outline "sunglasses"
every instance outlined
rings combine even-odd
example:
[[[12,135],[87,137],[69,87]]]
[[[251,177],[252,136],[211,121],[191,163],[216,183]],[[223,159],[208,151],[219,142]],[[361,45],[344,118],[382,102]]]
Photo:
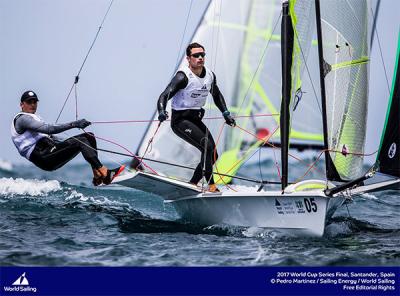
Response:
[[[205,52],[198,52],[200,53],[196,53],[189,55],[192,57],[197,58],[201,57],[204,58],[206,54]]]
[[[30,105],[35,104],[37,104],[38,100],[30,99],[32,100],[28,100],[22,101],[25,103]]]

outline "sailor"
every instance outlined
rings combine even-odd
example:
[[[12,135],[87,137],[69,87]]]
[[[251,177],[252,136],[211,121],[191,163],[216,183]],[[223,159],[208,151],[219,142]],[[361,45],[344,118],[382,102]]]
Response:
[[[234,127],[236,123],[227,108],[224,98],[217,85],[216,76],[211,70],[204,66],[205,56],[206,55],[204,47],[198,43],[191,43],[186,50],[186,58],[189,66],[185,66],[178,71],[166,88],[161,94],[158,100],[157,108],[159,114],[158,119],[162,122],[168,118],[168,114],[166,110],[168,100],[172,98],[172,110],[171,127],[175,134],[187,142],[199,149],[201,153],[201,160],[195,170],[190,182],[196,185],[203,177],[203,163],[205,166],[204,175],[209,185],[208,190],[212,192],[219,191],[215,184],[213,176],[213,165],[218,157],[214,140],[210,132],[206,126],[202,121],[205,111],[202,107],[205,105],[208,94],[211,93],[215,104],[222,113],[227,124]]]
[[[80,151],[86,161],[91,165],[93,172],[93,184],[97,186],[103,183],[107,185],[123,170],[124,166],[110,170],[102,164],[98,158],[96,140],[93,133],[83,133],[69,138],[63,141],[54,135],[70,129],[77,128],[83,129],[89,126],[91,123],[85,119],[82,119],[63,124],[49,124],[43,121],[41,117],[35,114],[38,106],[38,97],[34,91],[30,90],[22,94],[20,102],[21,111],[14,118],[11,125],[11,136],[13,142],[21,156],[26,158],[40,168],[47,171],[52,171],[61,167],[74,158]]]

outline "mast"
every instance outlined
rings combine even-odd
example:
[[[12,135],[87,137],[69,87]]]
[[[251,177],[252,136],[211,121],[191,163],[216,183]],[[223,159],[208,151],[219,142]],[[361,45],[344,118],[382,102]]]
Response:
[[[373,23],[371,33],[370,47],[371,49],[374,41],[374,40],[376,29],[377,21],[380,8],[380,0],[377,0],[376,6],[375,10],[371,11],[374,13],[373,18]]]
[[[326,172],[326,176],[328,180],[337,181],[342,181],[334,165],[328,150],[329,150],[328,137],[328,133],[326,107],[326,98],[325,81],[325,77],[330,71],[331,66],[324,61],[323,54],[322,31],[320,8],[320,0],[315,0],[316,17],[318,48],[319,59],[320,79],[321,98],[322,112],[323,126],[324,144],[325,156]]]
[[[293,45],[294,35],[292,23],[289,13],[289,5],[288,1],[283,1],[282,6],[281,40],[282,68],[282,95],[280,117],[281,143],[281,172],[282,192],[288,184],[288,155],[289,145],[290,123],[290,112],[289,108],[290,106],[292,82],[291,71],[293,55]]]

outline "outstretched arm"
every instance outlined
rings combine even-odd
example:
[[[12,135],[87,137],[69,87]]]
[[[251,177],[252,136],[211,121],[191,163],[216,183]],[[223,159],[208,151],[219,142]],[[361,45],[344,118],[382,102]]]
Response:
[[[166,88],[161,94],[158,100],[157,107],[159,113],[167,111],[166,110],[166,108],[168,100],[172,98],[180,89],[184,89],[187,85],[188,83],[188,79],[184,73],[180,71],[176,73],[176,74]]]
[[[57,134],[70,129],[75,128],[84,128],[90,125],[90,123],[84,119],[79,120],[63,124],[50,124],[42,122],[36,120],[30,116],[26,115],[20,115],[15,121],[15,128],[17,132],[21,134],[27,130],[29,130],[47,134]]]

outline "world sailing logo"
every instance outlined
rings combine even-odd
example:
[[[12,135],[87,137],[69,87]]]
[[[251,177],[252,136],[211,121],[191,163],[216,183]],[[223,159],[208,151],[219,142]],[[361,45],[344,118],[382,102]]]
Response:
[[[25,272],[15,280],[12,284],[12,286],[5,286],[3,287],[5,292],[31,292],[35,293],[37,292],[37,288],[35,287],[31,287],[29,284],[29,282]]]
[[[26,274],[25,272],[11,285],[18,285],[25,286],[29,286],[29,283],[27,277],[26,279]]]
[[[396,152],[396,143],[392,143],[388,151],[388,157],[392,159],[395,156]]]

